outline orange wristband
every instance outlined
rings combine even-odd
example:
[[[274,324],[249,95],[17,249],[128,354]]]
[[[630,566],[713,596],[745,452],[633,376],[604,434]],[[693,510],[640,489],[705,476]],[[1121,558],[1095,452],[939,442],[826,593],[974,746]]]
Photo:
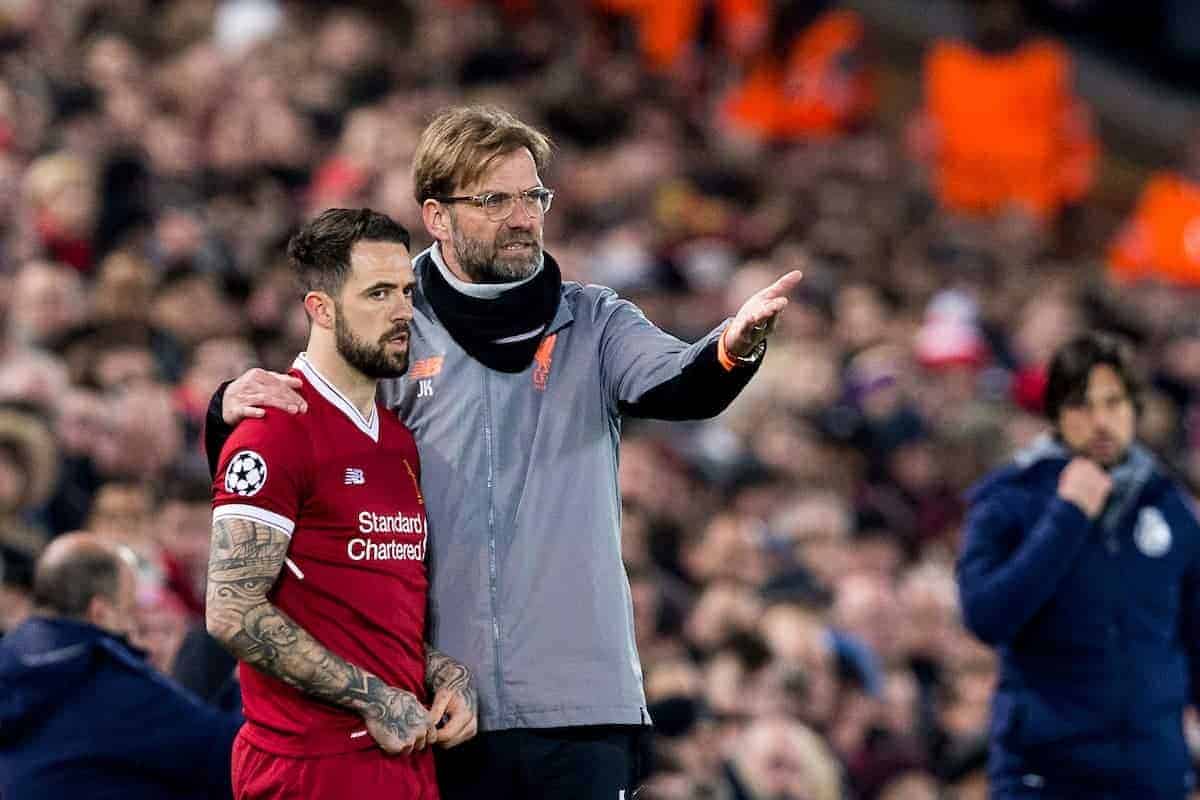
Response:
[[[725,329],[719,338],[717,353],[718,360],[722,367],[727,371],[732,371],[736,369],[738,365],[729,354],[725,342],[725,338],[728,328]]]

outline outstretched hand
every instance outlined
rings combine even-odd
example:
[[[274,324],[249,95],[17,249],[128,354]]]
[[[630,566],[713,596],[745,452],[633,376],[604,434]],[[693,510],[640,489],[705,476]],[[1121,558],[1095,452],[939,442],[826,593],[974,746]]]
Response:
[[[723,335],[726,352],[737,358],[746,357],[773,332],[779,316],[788,303],[788,296],[799,284],[803,276],[800,271],[791,271],[778,279],[770,286],[754,294],[741,307]]]

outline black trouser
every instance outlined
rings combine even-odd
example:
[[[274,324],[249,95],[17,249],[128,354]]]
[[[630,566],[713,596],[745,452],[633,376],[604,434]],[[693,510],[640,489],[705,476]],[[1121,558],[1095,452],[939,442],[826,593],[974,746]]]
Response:
[[[641,726],[604,725],[534,729],[517,729],[485,732],[450,750],[435,749],[439,790],[443,800],[497,800],[539,798],[550,800],[632,800],[644,767],[642,760],[649,729]]]

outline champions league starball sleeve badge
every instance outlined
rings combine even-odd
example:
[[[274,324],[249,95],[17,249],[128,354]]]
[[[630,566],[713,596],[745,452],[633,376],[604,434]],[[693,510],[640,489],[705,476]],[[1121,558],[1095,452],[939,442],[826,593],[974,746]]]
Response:
[[[244,496],[252,496],[256,494],[264,487],[267,477],[267,465],[262,456],[256,452],[249,450],[243,450],[234,455],[227,468],[225,476],[225,488],[228,493]]]

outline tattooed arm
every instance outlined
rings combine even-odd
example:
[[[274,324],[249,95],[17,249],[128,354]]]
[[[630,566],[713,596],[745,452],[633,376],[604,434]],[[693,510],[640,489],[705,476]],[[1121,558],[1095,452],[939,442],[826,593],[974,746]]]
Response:
[[[446,748],[453,747],[473,737],[477,729],[477,694],[467,667],[429,645],[426,645],[426,685],[434,696],[430,717],[438,726],[438,744]]]
[[[206,604],[206,627],[235,657],[315,698],[358,713],[364,718],[367,729],[382,749],[390,753],[404,753],[433,744],[438,737],[425,709],[413,694],[387,685],[383,680],[332,653],[266,599],[285,561],[289,540],[287,534],[271,526],[241,518],[226,518],[213,521]]]

